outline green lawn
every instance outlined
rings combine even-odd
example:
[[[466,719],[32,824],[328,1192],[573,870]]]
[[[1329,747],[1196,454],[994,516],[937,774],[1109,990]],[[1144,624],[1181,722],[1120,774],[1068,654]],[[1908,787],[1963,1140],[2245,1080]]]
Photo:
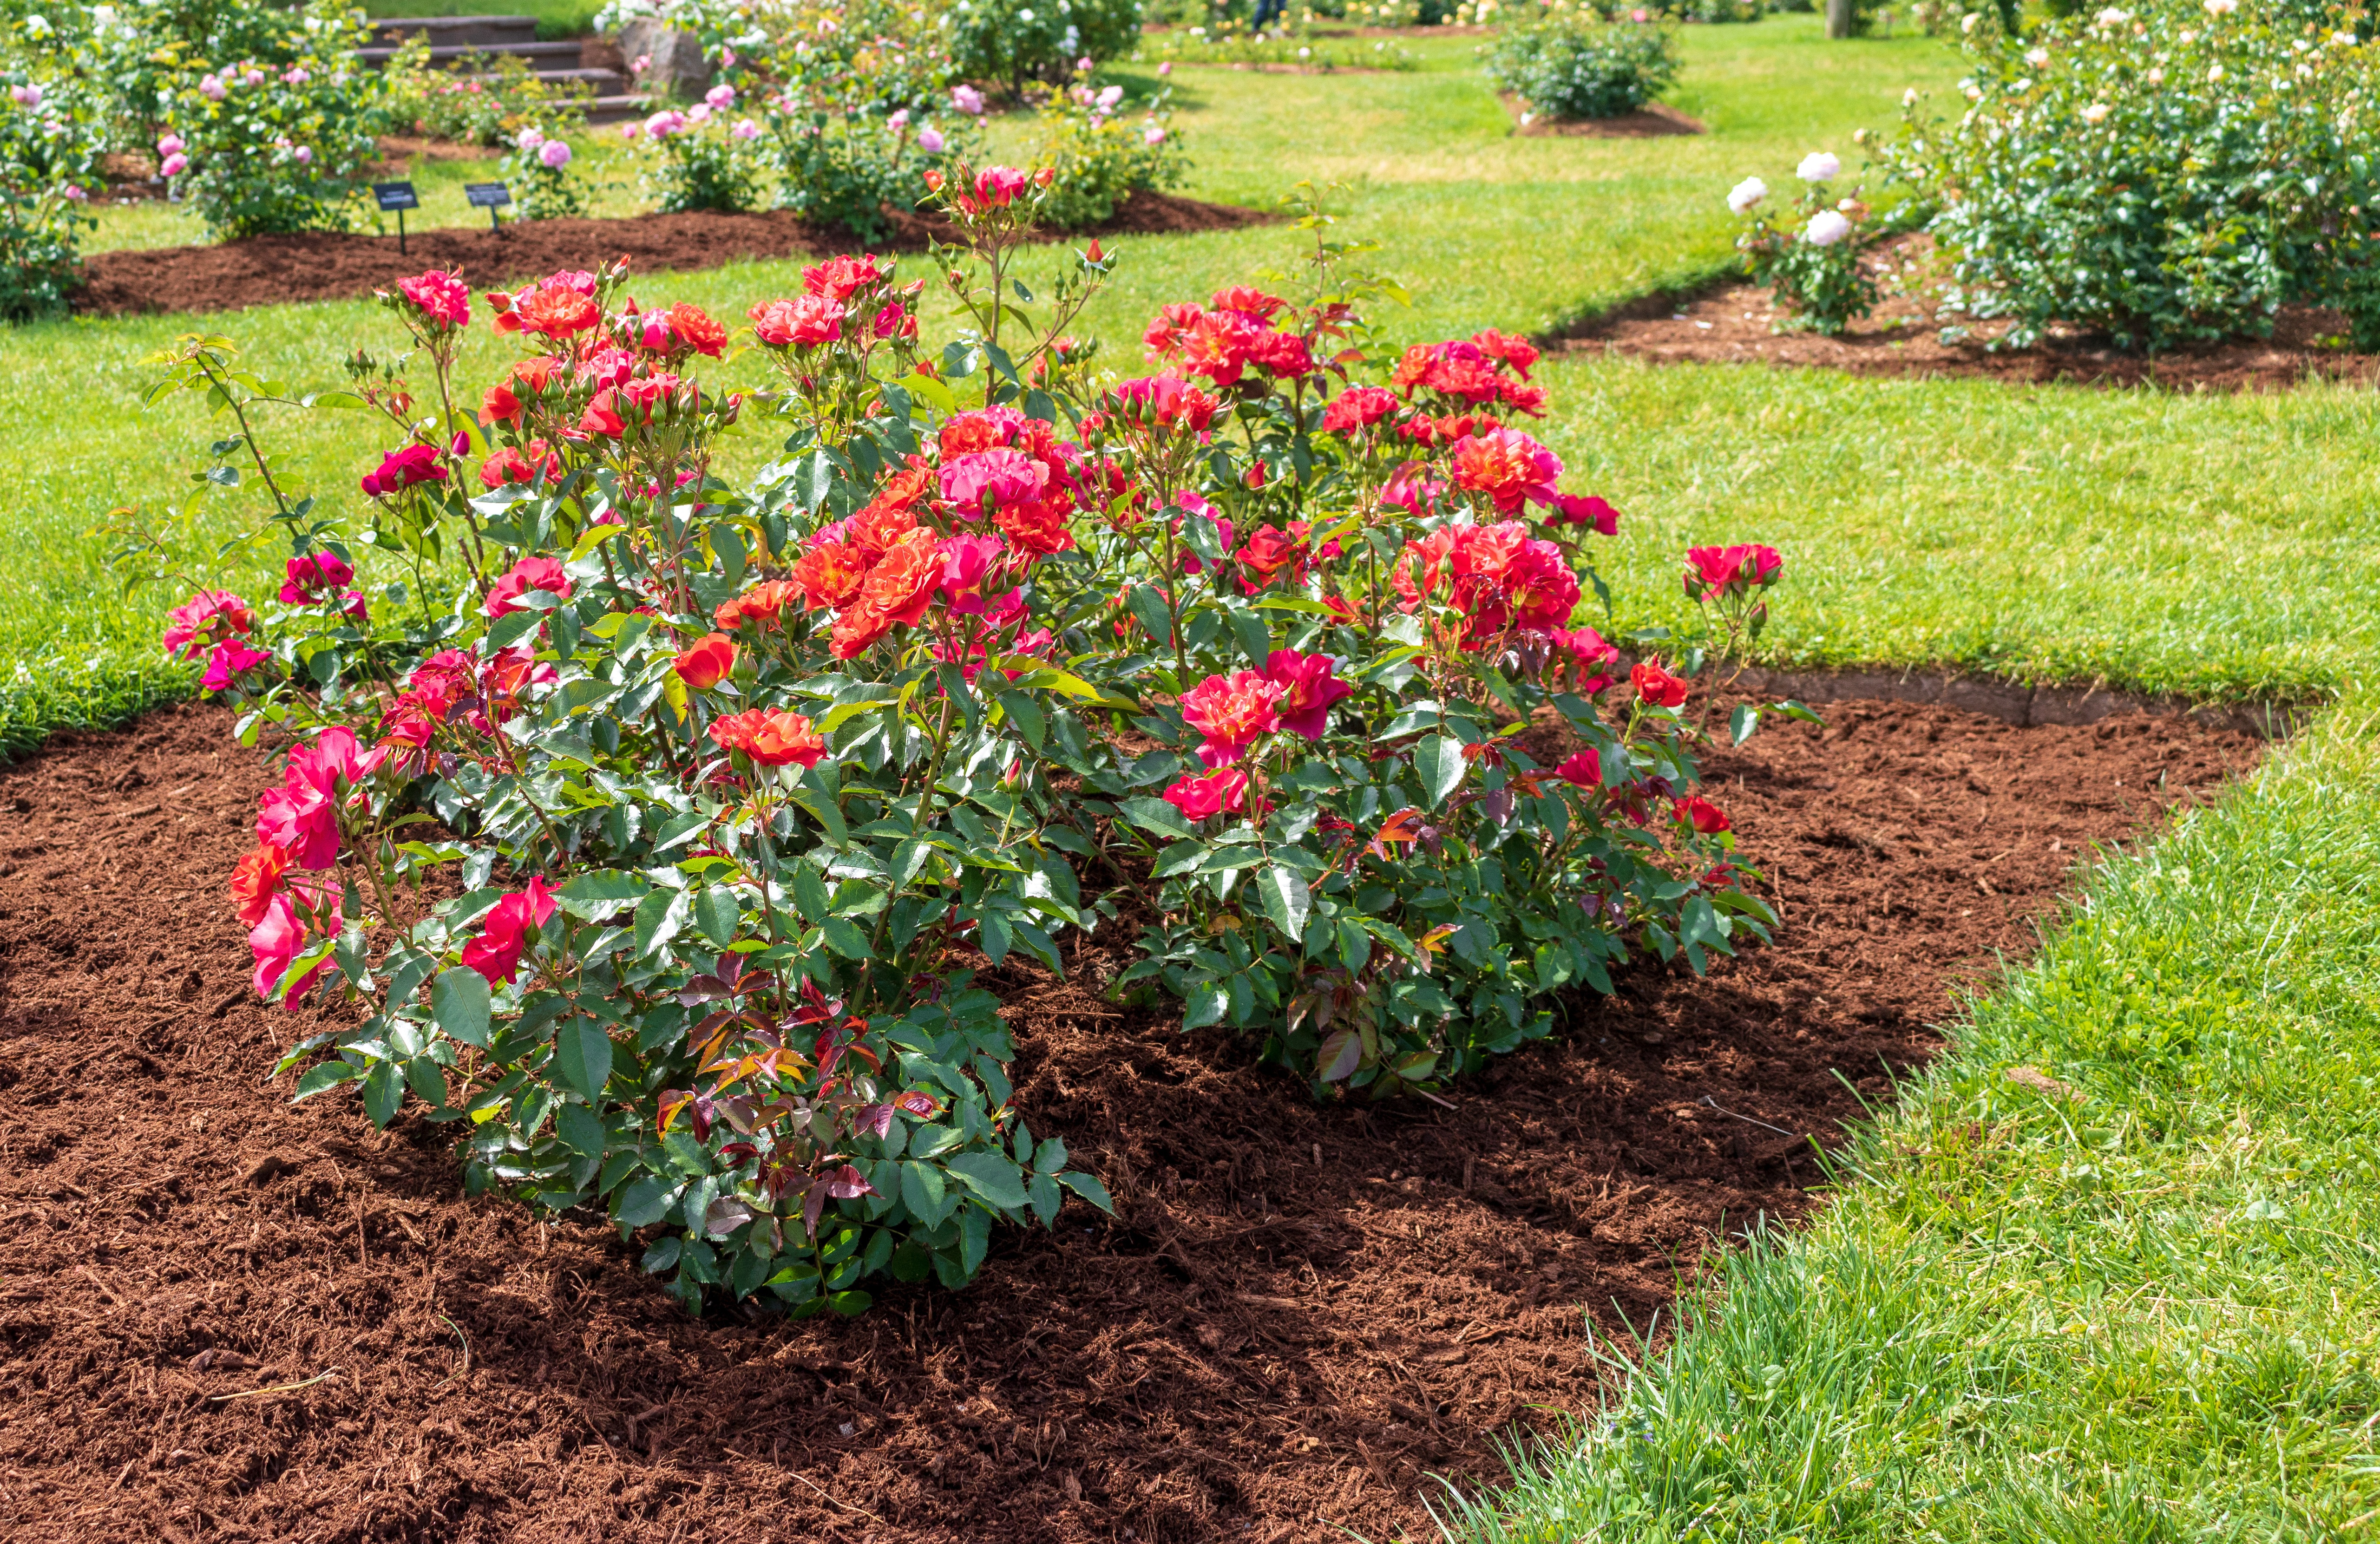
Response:
[[[1927,663],[2237,698],[2328,698],[2339,705],[2240,792],[2098,872],[2037,960],[1983,998],[1953,1050],[1851,1154],[1841,1198],[1809,1228],[1725,1261],[1694,1319],[1598,1418],[1584,1388],[1572,1438],[1525,1454],[1512,1491],[1465,1501],[1455,1532],[1483,1540],[2304,1540],[2368,1538],[2380,1519],[2380,736],[2369,394],[2331,385],[2243,397],[1871,379],[1723,366],[1661,368],[1575,353],[1544,365],[1571,486],[1611,496],[1626,517],[1603,563],[1631,622],[1674,616],[1678,552],[1687,541],[1768,541],[1791,565],[1764,647],[1779,662]],[[1495,326],[1544,331],[1625,298],[1712,274],[1729,256],[1723,189],[1888,120],[1902,87],[1953,79],[1955,56],[1923,40],[1824,45],[1810,16],[1686,31],[1688,67],[1674,99],[1714,132],[1650,142],[1515,139],[1462,43],[1433,42],[1419,73],[1311,78],[1177,70],[1198,197],[1266,205],[1290,182],[1337,183],[1343,233],[1378,238],[1416,300],[1390,322],[1400,341]],[[151,639],[165,594],[118,595],[87,531],[112,505],[176,497],[206,428],[185,408],[140,414],[140,359],[193,318],[58,323],[11,334],[0,403],[34,453],[0,468],[0,552],[16,577],[0,607],[0,742],[28,744],[57,723],[119,715],[188,683],[155,665]],[[1152,308],[1293,262],[1290,232],[1122,241],[1123,273],[1089,320],[1122,369]],[[205,319],[294,383],[332,384],[342,353],[391,337],[374,307],[348,302]],[[382,436],[353,418],[319,417],[281,434],[291,469],[341,507]],[[795,284],[795,264],[760,264],[651,280],[644,299],[692,299],[727,316]],[[169,215],[108,211],[110,242],[175,239]],[[2004,1078],[2017,1063],[2047,1069],[2086,1097],[2055,1103]],[[733,446],[732,471],[757,466],[775,446],[757,430]],[[484,375],[505,352],[475,327],[468,368]],[[424,173],[434,213],[463,169]]]

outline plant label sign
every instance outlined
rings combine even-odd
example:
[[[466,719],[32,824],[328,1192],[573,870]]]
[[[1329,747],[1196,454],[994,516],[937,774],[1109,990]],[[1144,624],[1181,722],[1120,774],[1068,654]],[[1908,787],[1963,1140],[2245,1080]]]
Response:
[[[383,212],[401,212],[419,208],[419,201],[415,187],[408,181],[374,182],[371,186],[379,209]]]
[[[492,230],[500,229],[496,211],[501,207],[511,204],[513,201],[507,185],[501,182],[466,184],[465,190],[468,202],[472,207],[483,207],[489,210]]]

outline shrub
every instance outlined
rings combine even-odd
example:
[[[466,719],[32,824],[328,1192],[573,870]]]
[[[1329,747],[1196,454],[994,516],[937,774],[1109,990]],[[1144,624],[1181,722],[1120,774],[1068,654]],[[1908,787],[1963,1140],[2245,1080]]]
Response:
[[[521,218],[540,219],[583,215],[586,202],[582,184],[569,170],[577,156],[557,126],[551,130],[531,125],[519,129],[513,140],[511,152],[499,164],[499,177],[516,190],[516,203]]]
[[[1055,176],[957,164],[929,178],[964,240],[934,262],[965,330],[933,359],[916,353],[922,288],[879,258],[841,257],[804,271],[802,294],[751,308],[787,452],[743,492],[714,475],[716,438],[756,405],[697,380],[727,330],[691,306],[624,311],[614,273],[562,274],[491,301],[527,355],[465,411],[454,374],[468,294],[452,274],[423,274],[387,297],[429,378],[416,385],[362,356],[349,369],[397,443],[363,479],[370,526],[334,521],[265,480],[289,557],[276,611],[210,589],[178,608],[164,641],[239,706],[239,734],[285,743],[287,765],[233,883],[267,998],[339,994],[356,1016],[290,1049],[300,1099],[353,1085],[376,1123],[407,1106],[456,1129],[470,1186],[605,1210],[692,1307],[709,1288],[855,1312],[874,1276],[965,1282],[1000,1222],[1052,1221],[1067,1191],[1103,1205],[1104,1191],[1010,1107],[1010,1042],[978,973],[1018,958],[1065,974],[1064,938],[1135,913],[1148,954],[1113,989],[1179,995],[1188,1026],[1232,1025],[1332,1097],[1427,1089],[1550,1027],[1542,997],[1574,981],[1600,990],[1633,949],[1703,962],[1769,925],[1718,808],[1693,792],[1687,682],[1649,660],[1622,675],[1614,648],[1575,620],[1588,532],[1617,529],[1602,500],[1560,492],[1560,461],[1507,419],[1543,409],[1530,345],[1493,332],[1368,360],[1363,308],[1381,291],[1319,237],[1310,294],[1296,304],[1247,286],[1162,311],[1143,339],[1160,371],[1101,386],[1068,332],[1112,266],[1094,241],[1037,302],[1012,272]],[[188,338],[152,396],[185,388],[242,411],[264,392],[216,340]],[[379,553],[410,566],[412,585],[366,588],[356,563]],[[214,450],[271,466],[245,432]]]
[[[1814,331],[1829,336],[1840,334],[1851,320],[1869,314],[1879,297],[1874,280],[1862,270],[1860,260],[1871,212],[1857,194],[1837,198],[1833,181],[1840,173],[1840,158],[1828,152],[1812,152],[1799,164],[1796,175],[1804,187],[1790,219],[1772,224],[1769,188],[1758,176],[1741,181],[1727,196],[1730,209],[1747,222],[1735,245],[1743,255],[1745,272],[1756,282],[1769,287],[1784,312],[1776,324],[1779,331]]]
[[[2108,11],[2041,24],[2020,41],[1983,28],[1968,35],[1967,108],[1955,122],[1928,117],[1912,93],[1900,132],[1878,153],[1895,176],[1911,187],[1950,264],[1945,308],[1976,321],[2007,320],[1997,346],[2027,347],[2056,322],[2102,331],[2121,346],[2154,351],[2270,332],[2280,306],[2333,304],[2348,313],[2359,348],[2380,348],[2380,284],[2374,281],[2375,232],[2369,213],[2380,196],[2380,131],[2365,102],[2374,49],[2350,33],[2289,24],[2216,0],[2204,8]]]
[[[20,69],[0,73],[0,318],[15,322],[66,310],[72,289],[80,283],[78,232],[97,224],[86,213],[89,184],[96,178],[98,158],[89,94],[73,85],[43,84]]]
[[[1329,38],[1299,27],[1283,32],[1251,33],[1239,28],[1196,26],[1145,36],[1130,56],[1135,63],[1155,62],[1162,74],[1174,63],[1285,65],[1323,74],[1343,69],[1409,71],[1420,68],[1420,57],[1403,43],[1388,39]]]
[[[1499,89],[1512,92],[1532,113],[1560,119],[1606,118],[1634,111],[1659,94],[1673,80],[1679,63],[1674,37],[1663,27],[1605,23],[1583,8],[1567,12],[1547,12],[1535,20],[1505,28],[1486,51],[1486,70]]]
[[[544,137],[584,128],[583,115],[576,103],[588,93],[581,86],[552,87],[538,79],[526,61],[516,55],[470,56],[455,67],[433,67],[429,63],[427,36],[417,33],[383,67],[380,82],[389,119],[428,138],[491,147],[511,144],[524,128],[534,128]]]
[[[991,83],[1020,101],[1029,81],[1060,85],[1072,79],[1084,57],[1097,64],[1128,54],[1138,37],[1140,17],[1137,0],[953,0],[941,14],[954,73],[961,79]]]
[[[1042,209],[1048,223],[1063,229],[1083,229],[1108,220],[1121,202],[1133,191],[1177,187],[1186,167],[1181,142],[1171,128],[1170,88],[1161,89],[1154,99],[1135,109],[1127,106],[1121,85],[1095,87],[1087,79],[1045,100],[1037,117],[1041,144],[1037,160],[1054,170],[1054,180]]]
[[[753,117],[735,115],[733,87],[713,87],[714,101],[697,103],[690,109],[663,108],[639,123],[632,121],[622,125],[623,137],[649,150],[644,180],[659,209],[669,213],[701,211],[743,212],[756,207],[761,196],[761,167],[755,143],[762,132]]]
[[[179,143],[160,166],[212,231],[221,237],[345,228],[377,151],[375,135],[385,123],[374,92],[356,73],[352,51],[362,32],[359,12],[338,21],[293,16],[277,49],[216,65],[189,64],[180,73],[181,84],[171,99],[170,133]]]

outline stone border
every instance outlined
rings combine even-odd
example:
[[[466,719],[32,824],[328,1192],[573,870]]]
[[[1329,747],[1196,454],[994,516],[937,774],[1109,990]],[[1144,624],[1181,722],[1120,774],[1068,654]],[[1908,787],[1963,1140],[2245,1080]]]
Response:
[[[2205,705],[2180,696],[2142,694],[2099,686],[2028,686],[2000,677],[1916,670],[1770,670],[1747,666],[1733,681],[1731,689],[1813,703],[1856,699],[1878,699],[1938,704],[1990,716],[2019,726],[2092,724],[2115,715],[2132,712],[2186,716],[2211,726],[2237,731],[2269,740],[2289,737],[2312,720],[2321,704],[2265,702]],[[1714,672],[1709,680],[1726,679]]]

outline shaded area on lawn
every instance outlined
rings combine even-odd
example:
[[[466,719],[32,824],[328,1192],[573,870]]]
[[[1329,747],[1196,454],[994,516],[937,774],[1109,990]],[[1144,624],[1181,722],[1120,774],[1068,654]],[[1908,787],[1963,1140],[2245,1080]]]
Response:
[[[2252,764],[2256,742],[2172,717],[2026,729],[1932,705],[1836,704],[1823,730],[1793,725],[1708,759],[1709,789],[1773,879],[1790,930],[1706,981],[1641,967],[1610,1002],[1566,1003],[1569,1028],[1431,1102],[1324,1108],[1232,1041],[1104,1003],[1095,989],[1132,955],[1121,928],[1068,945],[1073,982],[1010,966],[991,977],[1019,1033],[1018,1108],[1115,1187],[1116,1221],[1073,1203],[1053,1233],[1004,1233],[969,1291],[892,1288],[859,1319],[791,1324],[741,1311],[686,1320],[607,1229],[460,1198],[446,1129],[409,1117],[378,1135],[342,1095],[290,1109],[258,1076],[280,1047],[338,1015],[266,1010],[248,989],[249,952],[223,890],[268,779],[216,707],[171,707],[113,736],[68,736],[0,778],[10,833],[0,849],[0,1481],[53,1517],[105,1507],[127,1533],[506,1540],[723,1537],[738,1522],[805,1537],[991,1540],[1203,1539],[1246,1522],[1267,1541],[1424,1527],[1425,1471],[1490,1477],[1499,1434],[1596,1397],[1591,1341],[1650,1320],[1717,1229],[1805,1211],[1816,1174],[1801,1133],[1825,1140],[1932,1050],[1957,988],[2022,948],[2089,845],[2130,836]]]
[[[74,301],[81,314],[226,310],[268,304],[363,297],[426,269],[459,270],[480,288],[567,270],[591,270],[603,261],[626,257],[633,274],[714,268],[737,261],[823,255],[865,249],[923,250],[930,240],[953,238],[955,229],[939,217],[893,213],[891,240],[868,244],[838,227],[808,222],[783,213],[712,213],[639,215],[624,219],[556,219],[509,223],[501,229],[443,228],[395,236],[325,233],[248,237],[217,245],[103,251],[87,259],[87,281]],[[1269,222],[1269,214],[1145,189],[1129,194],[1110,220],[1081,233],[1051,233],[1052,241],[1111,235],[1228,230]]]

